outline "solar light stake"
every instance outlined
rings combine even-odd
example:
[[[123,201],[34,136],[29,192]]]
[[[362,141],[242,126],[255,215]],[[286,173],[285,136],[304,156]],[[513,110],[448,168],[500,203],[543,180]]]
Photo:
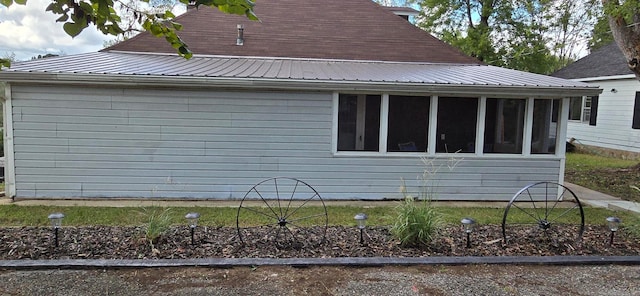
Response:
[[[191,245],[193,245],[195,244],[194,239],[194,232],[197,225],[200,214],[195,212],[191,212],[185,215],[185,217],[190,227],[191,239]]]
[[[367,215],[363,213],[359,213],[355,215],[354,219],[356,220],[358,227],[360,230],[360,244],[362,245],[364,244],[364,240],[363,233],[366,226]]]
[[[466,247],[469,248],[471,247],[470,240],[470,235],[472,231],[473,233],[473,229],[476,223],[472,218],[463,218],[461,221],[462,224],[465,232],[466,234]]]
[[[61,226],[62,220],[64,218],[64,214],[62,213],[53,213],[48,216],[48,218],[51,223],[54,230],[55,247],[58,247],[59,243],[58,242],[58,230]]]
[[[606,220],[611,233],[610,234],[610,238],[609,245],[613,245],[614,237],[615,232],[617,231],[620,223],[621,223],[621,219],[620,219],[616,217],[607,217]]]

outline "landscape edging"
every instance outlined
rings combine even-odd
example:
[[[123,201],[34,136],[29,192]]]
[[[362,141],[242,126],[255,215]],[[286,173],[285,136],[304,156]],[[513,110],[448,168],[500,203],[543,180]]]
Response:
[[[321,266],[350,266],[367,267],[382,266],[439,265],[507,264],[518,265],[607,265],[611,264],[626,265],[640,265],[640,256],[488,256],[484,257],[472,256],[457,257],[451,256],[443,256],[441,257],[406,257],[402,258],[382,257],[351,257],[329,258],[210,258],[188,259],[71,259],[49,260],[0,260],[0,269],[10,269],[14,270],[27,269],[92,269],[96,268],[107,269],[130,268],[193,267],[227,268],[253,266],[289,266],[298,267]]]

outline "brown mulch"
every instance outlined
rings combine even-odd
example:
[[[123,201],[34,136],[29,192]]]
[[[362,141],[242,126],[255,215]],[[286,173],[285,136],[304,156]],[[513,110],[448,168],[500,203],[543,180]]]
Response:
[[[578,231],[576,227],[554,225],[552,229],[545,232],[531,226],[511,226],[507,228],[508,243],[503,243],[501,225],[486,225],[478,227],[471,235],[471,247],[466,248],[466,236],[460,228],[452,226],[444,228],[430,245],[419,247],[401,247],[386,227],[367,228],[363,234],[364,244],[360,244],[360,232],[357,228],[334,226],[326,228],[326,235],[323,227],[312,227],[301,230],[301,239],[290,240],[289,232],[269,231],[263,228],[248,230],[242,233],[244,244],[240,241],[236,227],[198,227],[195,232],[195,244],[192,245],[188,227],[173,227],[153,245],[146,240],[140,227],[116,227],[106,226],[64,227],[59,230],[59,246],[55,248],[53,230],[46,227],[30,227],[0,228],[0,260],[17,259],[144,259],[227,258],[286,258],[369,257],[479,256],[545,256],[562,255],[635,256],[640,255],[640,240],[629,235],[622,229],[616,233],[613,246],[609,245],[610,233],[605,226],[586,226],[581,240],[577,240]]]

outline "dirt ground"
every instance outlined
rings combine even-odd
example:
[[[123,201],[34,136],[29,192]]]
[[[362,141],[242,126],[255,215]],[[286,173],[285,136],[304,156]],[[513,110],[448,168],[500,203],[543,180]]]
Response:
[[[282,266],[256,267],[241,267],[225,269],[199,268],[166,268],[99,270],[34,270],[22,271],[8,270],[0,271],[0,295],[116,295],[120,296],[135,295],[219,295],[640,295],[640,266],[607,265],[597,266],[563,266],[465,265],[461,266],[414,266],[362,267],[316,267],[298,268]]]

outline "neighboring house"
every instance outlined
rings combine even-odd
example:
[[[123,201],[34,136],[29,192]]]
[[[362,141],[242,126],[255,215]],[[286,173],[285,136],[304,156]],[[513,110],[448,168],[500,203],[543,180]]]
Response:
[[[571,101],[567,134],[567,140],[575,139],[579,144],[640,153],[640,82],[628,67],[626,59],[615,43],[610,44],[597,50],[585,57],[552,74],[553,76],[587,83],[594,86],[598,86],[604,91],[598,96],[580,96],[572,97]]]
[[[207,8],[193,9],[176,19],[185,28],[181,35],[196,55],[189,60],[178,57],[165,41],[144,33],[99,52],[16,63],[0,75],[6,86],[3,97],[6,104],[7,195],[19,198],[98,198],[102,197],[153,198],[241,198],[255,183],[273,176],[297,177],[313,186],[326,199],[373,199],[398,198],[402,178],[411,192],[418,192],[423,171],[435,172],[427,190],[442,200],[509,200],[519,188],[536,181],[563,181],[565,137],[570,96],[597,96],[601,90],[585,83],[488,66],[456,50],[370,0],[279,0],[257,5],[256,12],[262,22],[255,22]],[[451,158],[462,159],[452,171],[446,167]],[[424,167],[422,159],[433,160],[433,167]]]

